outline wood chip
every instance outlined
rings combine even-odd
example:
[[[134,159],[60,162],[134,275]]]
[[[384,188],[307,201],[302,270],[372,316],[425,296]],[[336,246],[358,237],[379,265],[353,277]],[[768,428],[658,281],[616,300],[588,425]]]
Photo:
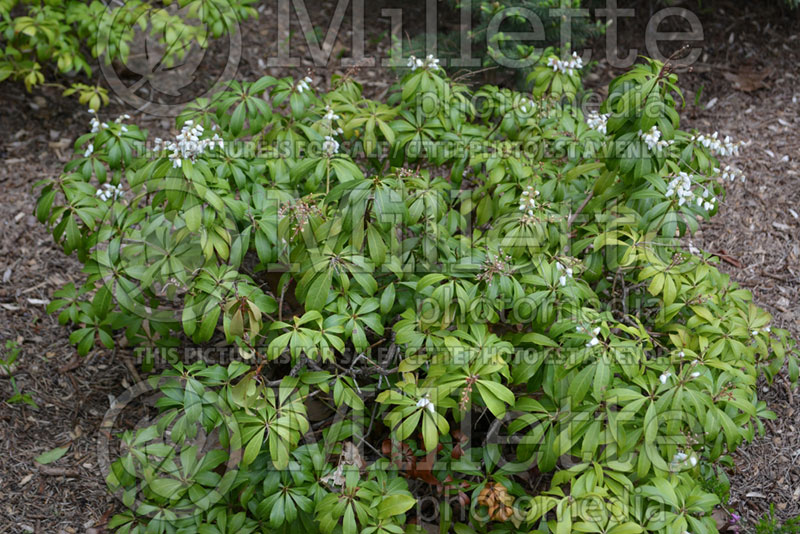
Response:
[[[61,467],[57,467],[45,465],[39,465],[39,472],[44,475],[51,476],[61,476],[75,478],[80,476],[79,472],[75,470]]]

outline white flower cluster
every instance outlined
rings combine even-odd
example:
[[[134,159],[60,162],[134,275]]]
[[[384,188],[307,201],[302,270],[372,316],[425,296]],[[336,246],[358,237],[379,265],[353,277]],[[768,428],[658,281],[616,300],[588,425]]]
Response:
[[[594,347],[600,343],[598,336],[601,330],[601,327],[595,327],[592,331],[592,336],[593,336],[589,342],[587,342],[585,346],[588,348]],[[580,333],[584,333],[586,332],[585,328],[581,326],[577,326],[576,331]]]
[[[93,153],[93,143],[90,143],[84,153],[84,157],[86,158],[90,157]]]
[[[172,162],[173,168],[177,168],[181,167],[183,159],[187,159],[194,162],[197,156],[202,154],[208,148],[212,149],[216,146],[221,149],[224,147],[223,141],[216,132],[211,138],[204,139],[200,139],[204,132],[204,128],[200,124],[196,124],[191,120],[187,120],[184,124],[181,131],[176,137],[176,141],[165,144],[163,147],[170,151],[169,158]],[[160,138],[156,138],[154,142],[154,150],[160,151],[164,142]]]
[[[301,93],[307,90],[309,90],[309,84],[313,82],[312,78],[308,77],[310,76],[305,76],[304,78],[300,80],[296,83],[296,87],[298,92]]]
[[[594,112],[590,112],[586,117],[586,122],[589,127],[590,128],[599,132],[603,134],[607,134],[607,121],[611,114],[599,114]]]
[[[752,332],[752,336],[754,337],[758,336],[761,332],[768,334],[771,332],[771,327],[768,325],[761,329],[761,331],[757,330],[753,330]]]
[[[91,133],[96,133],[102,129],[108,128],[108,123],[104,122],[101,123],[96,116],[96,111],[90,108],[88,111],[90,114],[95,115],[90,120]],[[126,125],[122,124],[122,121],[131,119],[131,116],[128,114],[124,114],[117,117],[114,122],[119,125],[121,125],[121,132],[127,132],[128,130]]]
[[[670,141],[661,139],[662,134],[655,124],[648,132],[644,132],[640,129],[638,133],[640,139],[644,141],[650,151],[658,151],[671,145],[673,141]]]
[[[692,189],[693,181],[691,176],[685,172],[681,172],[668,183],[667,190],[665,194],[667,198],[677,196],[678,200],[678,205],[681,206],[687,203],[695,202],[697,206],[702,206],[704,210],[708,211],[714,208],[716,201],[716,197],[711,197],[708,189],[704,187],[701,194],[697,195]]]
[[[737,168],[733,167],[727,164],[721,171],[719,168],[714,168],[714,172],[717,174],[721,174],[723,180],[728,180],[732,182],[738,178],[741,182],[745,182],[746,177],[742,171]]]
[[[519,108],[522,113],[528,113],[528,107],[530,106],[531,109],[533,109],[533,104],[528,98],[524,97],[520,99],[519,104]]]
[[[689,374],[689,378],[692,379],[698,378],[702,373],[699,371],[695,371]],[[700,364],[700,360],[694,359],[690,364],[691,367],[694,368]],[[686,359],[686,355],[684,351],[678,352],[678,357],[682,359]]]
[[[131,116],[128,114],[124,114],[117,117],[114,122],[117,124],[121,125],[121,128],[120,128],[122,132],[127,132],[128,130],[127,126],[125,124],[121,124],[123,120],[130,120]]]
[[[339,149],[340,145],[332,136],[326,135],[322,144],[322,148],[325,153],[330,156],[337,153]]]
[[[101,201],[115,200],[120,197],[124,196],[124,191],[121,185],[117,185],[115,186],[106,182],[102,187],[96,191],[96,195]]]
[[[108,124],[104,122],[101,123],[95,116],[90,119],[91,133],[96,133],[102,129],[108,128]],[[95,110],[90,110],[88,111],[92,112]]]
[[[330,106],[331,105],[326,105],[326,109],[325,107],[326,112],[324,116],[322,118],[330,123],[332,123],[332,121],[340,119],[340,116],[336,114]]]
[[[562,60],[553,55],[548,59],[547,66],[552,68],[554,72],[562,72],[573,76],[574,70],[583,68],[583,62],[581,57],[575,52],[573,52],[571,58],[567,60]]]
[[[440,68],[440,60],[436,58],[431,54],[428,54],[424,60],[414,57],[416,56],[411,55],[408,60],[407,65],[412,71],[418,68],[430,69],[431,70],[436,70]]]
[[[671,470],[675,471],[682,465],[689,465],[694,468],[698,462],[697,457],[693,454],[690,456],[683,452],[677,452],[673,457],[670,464]]]
[[[424,396],[417,401],[416,406],[421,408],[426,409],[431,413],[435,413],[435,407],[428,397],[428,395]]]
[[[329,135],[324,135],[324,141],[322,144],[322,150],[329,156],[338,153],[340,145],[333,136],[336,134],[342,134],[343,132],[342,127],[334,127],[333,121],[340,119],[340,116],[336,114],[330,105],[326,105],[325,110],[326,112],[322,119],[329,130]]]
[[[718,132],[714,132],[712,135],[698,134],[692,139],[697,141],[703,146],[709,149],[714,156],[723,156],[739,155],[739,148],[742,143],[740,142],[736,143],[731,140],[730,136],[727,136],[720,141]]]
[[[526,211],[528,215],[533,215],[533,209],[537,207],[535,199],[540,193],[532,186],[528,186],[522,193],[522,195],[519,200],[520,203],[519,208],[520,211]]]
[[[563,272],[565,274],[560,275],[559,280],[561,286],[565,286],[568,278],[573,278],[573,269],[570,267],[566,267],[559,262],[557,262],[556,267],[559,272]],[[598,330],[600,329],[595,329]]]
[[[666,383],[671,376],[673,376],[670,371],[666,371],[659,376],[659,380],[662,384],[666,384]],[[694,371],[688,375],[690,379],[696,379],[701,375],[701,371]],[[697,365],[699,361],[695,360],[691,363],[692,367]],[[682,351],[679,355],[683,355]]]

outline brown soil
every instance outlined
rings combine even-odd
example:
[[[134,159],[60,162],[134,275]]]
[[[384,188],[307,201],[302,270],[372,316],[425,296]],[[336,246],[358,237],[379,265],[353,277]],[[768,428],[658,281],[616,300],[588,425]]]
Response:
[[[107,492],[97,463],[98,426],[112,399],[138,379],[129,351],[97,349],[79,360],[68,340],[70,330],[44,311],[42,303],[67,281],[81,281],[80,265],[53,245],[52,236],[32,217],[36,196],[31,187],[38,180],[60,172],[71,153],[72,141],[87,128],[88,114],[54,89],[27,95],[19,85],[4,83],[0,92],[0,130],[6,134],[0,141],[0,193],[0,344],[13,339],[22,345],[15,374],[18,387],[32,396],[40,408],[0,403],[0,533],[100,532],[118,504]],[[757,9],[732,2],[711,2],[713,10],[703,12],[690,5],[701,17],[705,32],[704,53],[694,71],[680,76],[689,103],[682,116],[690,126],[752,141],[737,164],[747,173],[747,183],[732,186],[719,214],[692,239],[694,246],[726,258],[719,264],[735,281],[753,291],[756,302],[774,313],[774,323],[800,337],[799,293],[800,223],[800,112],[800,40],[798,16],[760,2]],[[781,376],[772,386],[764,385],[764,396],[779,418],[767,424],[767,435],[736,452],[730,503],[750,522],[760,516],[773,501],[781,518],[800,513],[800,410],[794,409],[795,394]],[[258,59],[276,55],[276,3],[270,2],[262,11],[260,20],[243,25],[244,51],[238,77],[252,80],[263,74],[299,76],[311,71],[317,85],[325,88],[336,68],[314,68],[298,27],[291,43],[292,53],[302,59],[297,68],[267,68]],[[380,7],[405,7],[404,29],[412,35],[422,29],[424,16],[411,16],[409,7],[367,4],[368,53],[380,49],[386,55],[388,22],[378,18]],[[371,97],[383,94],[395,77],[387,68],[358,69],[354,74]],[[33,459],[43,452],[69,444],[69,453],[51,465],[64,471],[37,467]],[[623,27],[622,41],[643,49],[644,29],[639,18]],[[313,22],[324,30],[337,3],[325,0],[309,11]],[[601,60],[588,82],[600,89],[615,73]],[[132,120],[160,133],[169,130],[170,122],[135,114]],[[349,49],[349,10],[332,57]],[[0,374],[0,399],[12,396],[10,379]],[[129,110],[118,102],[101,111],[108,118]],[[636,7],[649,15],[650,7],[642,3]]]

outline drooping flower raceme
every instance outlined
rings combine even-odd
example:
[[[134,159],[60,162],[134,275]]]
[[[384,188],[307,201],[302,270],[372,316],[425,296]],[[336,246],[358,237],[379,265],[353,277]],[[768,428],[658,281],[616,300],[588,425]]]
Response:
[[[435,411],[435,407],[433,403],[432,403],[427,395],[424,396],[417,401],[416,406],[421,408],[426,409],[433,414]]]
[[[599,114],[594,112],[590,112],[586,117],[586,122],[589,127],[590,128],[599,132],[603,134],[607,134],[607,121],[611,114]]]
[[[672,141],[661,139],[662,134],[655,124],[648,132],[644,132],[640,129],[638,133],[640,139],[644,141],[650,151],[657,151],[667,147],[672,144]]]
[[[424,61],[421,59],[417,58],[413,55],[411,55],[408,60],[407,65],[412,71],[417,69],[418,68],[423,68],[424,66]]]
[[[728,135],[724,139],[720,140],[718,132],[714,132],[712,135],[699,134],[695,135],[692,140],[697,142],[711,151],[714,156],[721,156],[723,157],[732,155],[737,156],[739,155],[739,147],[743,144],[740,142],[733,142]]]
[[[309,85],[314,81],[309,76],[305,76],[303,79],[299,80],[296,84],[297,91],[300,93],[304,92],[305,90],[309,90]]]
[[[330,125],[334,120],[338,120],[340,117],[339,115],[335,114],[334,110],[329,106],[331,105],[326,105],[326,109],[325,107],[326,112],[323,118],[326,122],[327,120]]]
[[[127,132],[128,130],[127,126],[124,124],[122,124],[122,121],[131,119],[131,116],[128,114],[124,114],[117,117],[114,122],[119,125],[121,125],[120,128],[121,132]]]
[[[556,267],[559,272],[564,274],[559,275],[559,281],[561,286],[565,286],[568,278],[572,278],[573,274],[573,269],[570,267],[566,267],[559,262],[557,262]],[[599,328],[596,328],[597,332],[599,332]]]
[[[124,196],[124,191],[121,185],[113,185],[108,183],[104,183],[96,192],[96,196],[102,201],[115,200],[120,197]]]
[[[600,343],[598,336],[600,334],[601,328],[596,326],[592,331],[592,337],[589,342],[586,343],[586,347],[589,348],[596,346]],[[581,327],[577,327],[576,331],[582,332],[586,331]]]
[[[96,133],[103,129],[107,129],[109,126],[109,124],[105,122],[100,122],[96,115],[96,111],[90,108],[88,111],[90,114],[95,115],[90,120],[91,133]],[[128,114],[123,114],[119,116],[114,120],[114,124],[120,125],[120,130],[123,132],[127,132],[128,130],[127,126],[122,122],[125,120],[130,120],[131,116]]]
[[[91,133],[96,133],[103,129],[108,128],[108,124],[104,122],[101,123],[95,116],[90,119]],[[88,111],[93,112],[93,109]]]
[[[582,58],[575,52],[573,52],[571,57],[566,60],[562,60],[555,56],[552,56],[548,59],[547,66],[552,68],[554,72],[561,72],[573,75],[575,70],[581,69],[583,66]]]
[[[431,54],[428,54],[424,60],[414,57],[416,56],[411,55],[408,60],[407,65],[412,71],[418,68],[422,68],[432,70],[436,70],[442,67],[439,66],[440,60],[436,58]]]
[[[713,209],[717,199],[712,196],[707,188],[703,187],[701,193],[697,194],[692,188],[694,184],[693,177],[685,172],[680,172],[668,183],[665,195],[666,198],[677,197],[679,206],[693,202],[698,206],[702,206],[707,211]]]
[[[170,151],[169,158],[172,162],[173,168],[179,168],[184,160],[195,161],[197,156],[201,155],[207,149],[212,149],[216,146],[221,149],[224,147],[223,141],[216,132],[211,138],[201,139],[205,129],[200,124],[196,124],[191,120],[187,120],[184,124],[181,131],[176,137],[176,141],[166,144],[165,148]],[[156,145],[160,147],[160,139],[156,139]]]
[[[695,467],[698,462],[697,456],[694,454],[689,455],[689,454],[682,452],[677,452],[673,457],[670,463],[670,471],[676,471],[683,467]]]
[[[326,127],[329,133],[324,136],[324,140],[322,144],[322,150],[329,156],[338,153],[340,146],[339,142],[332,136],[343,133],[342,128],[334,126],[334,121],[340,118],[329,105],[326,105],[325,110],[326,112],[323,116],[322,120],[324,127]]]
[[[721,170],[718,168],[714,168],[714,172],[721,175],[724,180],[728,180],[732,182],[736,180],[737,178],[742,182],[746,181],[746,177],[740,169],[727,165]]]
[[[337,153],[339,149],[340,145],[332,136],[326,135],[322,144],[322,148],[325,153],[330,156]]]
[[[519,201],[519,210],[525,212],[529,215],[533,215],[533,211],[537,206],[535,198],[540,194],[533,186],[529,186],[523,191]]]
[[[439,64],[440,60],[436,58],[431,54],[430,54],[426,56],[425,63],[425,68],[436,70],[440,68]]]

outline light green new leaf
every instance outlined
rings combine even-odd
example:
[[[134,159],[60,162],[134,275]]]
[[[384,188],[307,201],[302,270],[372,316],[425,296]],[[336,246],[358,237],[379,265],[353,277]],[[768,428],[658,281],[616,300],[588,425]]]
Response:
[[[40,464],[45,465],[53,462],[59,459],[65,455],[69,448],[69,446],[65,446],[63,447],[59,447],[43,453],[35,458],[35,461]]]

